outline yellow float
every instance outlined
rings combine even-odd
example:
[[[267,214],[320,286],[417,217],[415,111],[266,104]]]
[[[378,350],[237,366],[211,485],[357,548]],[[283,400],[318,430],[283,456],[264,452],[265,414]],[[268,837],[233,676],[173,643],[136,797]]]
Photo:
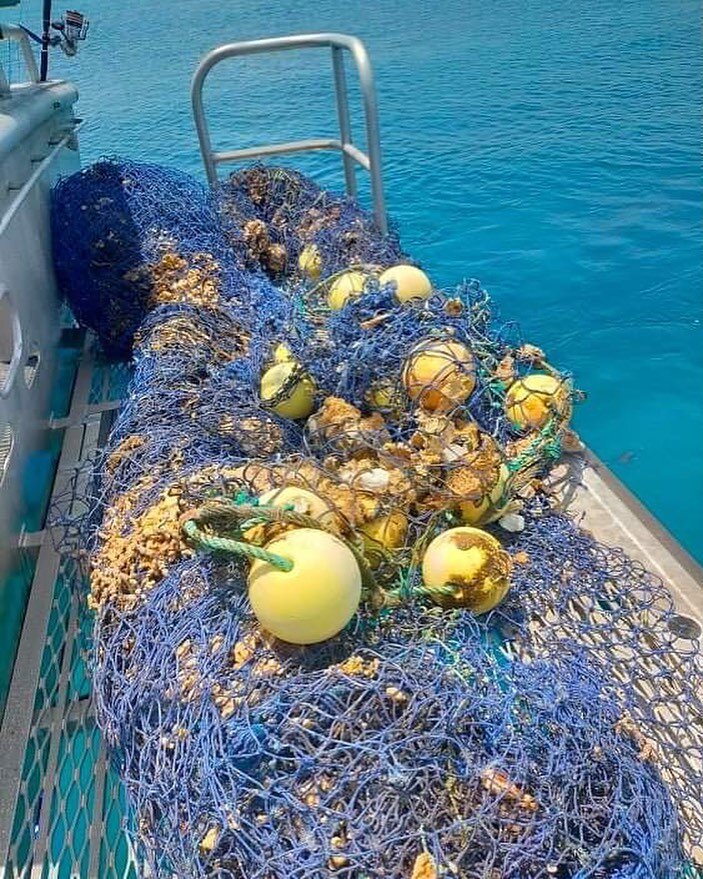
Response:
[[[274,350],[273,359],[275,363],[292,362],[295,360],[288,346],[283,343],[279,343]]]
[[[385,379],[379,379],[371,385],[366,394],[366,401],[373,409],[388,410],[392,410],[398,408],[404,397],[395,382]]]
[[[403,383],[410,398],[418,402],[427,411],[447,411],[464,402],[472,393],[476,384],[474,359],[470,350],[461,343],[450,340],[426,340],[418,345],[410,354],[403,367]]]
[[[328,639],[339,633],[349,622],[358,608],[361,598],[361,574],[353,553],[340,539],[328,533],[314,529],[302,528],[290,531],[266,544],[266,550],[288,560],[292,566],[290,570],[283,570],[263,560],[254,560],[248,576],[249,598],[255,615],[264,629],[283,641],[301,645],[317,643]]]
[[[316,245],[311,244],[304,247],[299,256],[298,263],[299,269],[303,275],[313,281],[318,280],[321,274],[322,266],[322,258]]]
[[[329,523],[334,519],[334,512],[331,506],[318,495],[308,489],[291,485],[273,488],[261,495],[258,500],[260,506],[286,507],[291,508],[294,512],[306,515],[320,522]]]
[[[361,272],[352,270],[340,275],[331,285],[328,295],[328,304],[331,310],[340,310],[352,298],[356,298],[363,292],[366,281],[366,275]]]
[[[420,269],[414,266],[404,264],[391,267],[383,272],[379,278],[379,285],[395,284],[395,295],[398,301],[403,303],[413,299],[427,299],[432,293],[432,285],[427,275]]]
[[[404,544],[408,528],[408,519],[401,510],[394,510],[387,514],[378,516],[370,521],[363,524],[360,528],[363,540],[365,552],[371,560],[372,564],[376,563],[384,553],[398,548]]]
[[[468,498],[458,503],[457,508],[462,520],[469,525],[478,525],[485,524],[499,517],[506,501],[507,485],[510,473],[506,464],[501,464],[496,474],[495,480],[492,486],[487,484],[485,492],[480,498]],[[452,476],[460,476],[460,469],[451,474],[447,484],[453,489]],[[453,480],[459,485],[459,479]]]
[[[485,613],[496,607],[506,595],[510,585],[511,559],[498,540],[483,530],[467,526],[449,529],[434,539],[427,548],[422,562],[422,573],[425,586],[434,600],[445,607],[465,607],[477,614]],[[450,591],[444,591],[448,586]]]
[[[570,416],[571,400],[569,387],[567,381],[547,374],[532,374],[512,382],[505,396],[505,411],[508,418],[515,426],[523,430],[537,430],[543,427],[553,415],[566,419]]]
[[[301,371],[299,364],[293,359],[287,359],[276,363],[266,370],[262,376],[260,386],[260,395],[263,403],[270,403],[273,410],[282,417],[297,420],[306,418],[312,413],[314,406],[315,385],[311,378],[305,373]]]

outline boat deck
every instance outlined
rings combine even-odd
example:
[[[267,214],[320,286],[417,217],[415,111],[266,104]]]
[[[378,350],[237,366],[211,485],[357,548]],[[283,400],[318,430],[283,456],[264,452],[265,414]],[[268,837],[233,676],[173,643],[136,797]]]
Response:
[[[21,550],[28,570],[34,574],[0,737],[0,855],[6,879],[22,877],[68,879],[75,876],[106,879],[136,879],[147,874],[134,857],[125,825],[124,794],[116,774],[108,765],[104,746],[94,720],[85,655],[90,635],[90,622],[83,610],[82,574],[77,560],[57,550],[51,527],[23,534]],[[620,546],[663,578],[678,608],[675,636],[697,649],[695,640],[703,629],[703,576],[700,569],[592,455],[573,456],[554,472],[553,487],[563,501],[602,542]],[[93,359],[90,337],[73,330],[70,344],[83,349],[74,376],[72,399],[66,417],[49,419],[45,430],[60,433],[63,439],[54,480],[49,519],[61,521],[80,513],[80,481],[87,479],[87,464],[107,436],[129,376],[126,366],[107,366]],[[703,851],[693,842],[693,862],[703,864]]]
[[[647,509],[589,449],[584,454],[573,458],[555,468],[552,481],[564,507],[575,516],[582,517],[582,525],[593,533],[597,539],[607,545],[621,547],[631,558],[639,560],[648,570],[660,577],[668,589],[680,615],[677,621],[680,634],[686,633],[691,638],[698,638],[703,632],[703,568],[680,545]]]
[[[0,736],[0,849],[5,879],[20,877],[99,877],[103,879],[136,879],[146,874],[134,858],[125,829],[124,794],[116,774],[108,765],[100,734],[95,723],[85,658],[90,636],[90,620],[84,612],[81,571],[77,560],[57,550],[51,527],[24,533],[21,542],[25,566],[34,573]],[[59,520],[81,513],[75,507],[76,483],[87,477],[87,464],[97,448],[104,442],[127,381],[126,367],[107,367],[92,360],[89,338],[79,334],[71,341],[82,341],[83,352],[75,373],[71,403],[66,417],[49,419],[45,430],[63,435],[47,518]]]

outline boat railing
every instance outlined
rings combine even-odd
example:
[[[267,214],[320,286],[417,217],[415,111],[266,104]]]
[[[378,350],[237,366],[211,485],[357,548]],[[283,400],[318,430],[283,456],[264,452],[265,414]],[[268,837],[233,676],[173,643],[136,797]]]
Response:
[[[191,89],[192,107],[202,156],[208,181],[212,187],[218,182],[217,167],[220,164],[286,154],[324,150],[333,150],[341,153],[347,195],[357,197],[356,165],[363,167],[370,175],[374,215],[376,223],[382,232],[388,231],[382,178],[380,140],[375,83],[371,63],[364,44],[356,37],[335,33],[318,33],[269,38],[228,44],[215,48],[203,58],[194,75]],[[331,49],[332,63],[340,137],[315,138],[222,151],[213,149],[203,102],[203,86],[208,75],[215,66],[227,59],[297,49],[326,47]],[[352,56],[359,79],[364,109],[367,146],[367,153],[361,150],[353,143],[344,60],[345,51]]]
[[[39,70],[26,33],[20,26],[0,23],[0,43],[7,41],[17,43],[25,64],[28,82],[33,83],[40,82]],[[0,99],[11,96],[10,83],[1,65],[0,66]]]

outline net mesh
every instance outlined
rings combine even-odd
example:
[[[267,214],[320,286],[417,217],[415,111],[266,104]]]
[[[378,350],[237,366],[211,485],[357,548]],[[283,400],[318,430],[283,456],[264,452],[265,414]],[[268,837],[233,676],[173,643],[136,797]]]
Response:
[[[355,201],[324,190],[303,174],[286,168],[271,168],[255,165],[231,176],[230,180],[220,187],[215,200],[228,242],[245,266],[251,269],[265,271],[270,277],[287,282],[304,274],[305,265],[316,277],[323,273],[327,277],[357,264],[393,265],[403,257],[397,233],[393,227],[387,236],[379,236],[370,213],[360,209]],[[303,266],[299,263],[304,252]]]
[[[300,174],[257,166],[232,177],[211,200],[188,179],[152,167],[110,160],[60,184],[54,202],[58,274],[70,304],[109,350],[133,351],[133,379],[109,440],[96,462],[85,517],[63,523],[63,543],[89,552],[87,602],[94,615],[93,684],[101,727],[128,792],[137,841],[157,876],[435,878],[450,875],[506,879],[694,876],[702,861],[703,669],[697,643],[675,635],[671,598],[660,582],[621,551],[600,544],[562,511],[548,476],[554,460],[579,448],[568,419],[581,394],[514,326],[499,321],[485,291],[474,281],[413,299],[382,271],[406,260],[395,233],[382,237],[359,205],[322,191]],[[303,645],[274,637],[254,593],[257,574],[290,574],[303,611],[316,600],[306,589],[317,580],[332,591],[343,570],[358,576],[360,602],[332,633]],[[167,229],[181,256],[208,253],[218,262],[222,296],[197,302],[168,281],[168,296],[146,295],[132,273],[154,278],[153,228]],[[126,278],[122,247],[95,265],[95,243],[110,228],[130,229],[133,262]],[[65,238],[61,219],[75,211],[76,198],[86,206]],[[295,535],[314,542],[291,562]],[[324,553],[332,544],[345,561],[332,564]],[[165,185],[163,213],[154,192]],[[297,583],[296,564],[308,571]]]
[[[95,331],[105,352],[118,358],[130,355],[133,338],[141,323],[156,306],[163,303],[190,303],[208,310],[225,300],[241,306],[250,298],[240,295],[249,277],[237,271],[236,259],[226,244],[215,211],[203,186],[183,173],[155,166],[107,158],[61,181],[55,189],[52,210],[52,238],[54,242],[54,263],[59,284],[78,320]]]

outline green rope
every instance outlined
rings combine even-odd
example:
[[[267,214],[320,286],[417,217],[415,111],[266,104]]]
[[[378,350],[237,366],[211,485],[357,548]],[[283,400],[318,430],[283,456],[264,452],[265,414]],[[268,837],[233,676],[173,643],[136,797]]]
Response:
[[[294,566],[291,560],[283,556],[268,551],[264,548],[253,544],[216,535],[207,534],[199,528],[194,519],[190,519],[184,524],[183,529],[188,538],[201,549],[208,551],[225,552],[242,555],[265,562],[284,571],[291,571]]]
[[[433,538],[443,529],[442,525],[447,523],[452,524],[453,516],[445,511],[437,511],[430,520],[422,535],[415,544],[407,571],[401,572],[402,583],[395,589],[379,590],[373,597],[374,606],[379,609],[396,607],[411,600],[416,597],[428,597],[432,599],[436,596],[453,597],[457,588],[451,584],[447,584],[431,587],[413,584],[413,575],[418,569],[427,547]]]
[[[428,597],[434,600],[436,596],[451,598],[456,596],[456,587],[451,584],[444,584],[430,587],[425,585],[414,586],[402,585],[396,589],[384,591],[380,596],[381,602],[380,607],[393,607],[398,606],[412,597]]]
[[[542,453],[546,453],[550,457],[555,460],[561,455],[561,435],[569,420],[552,415],[548,422],[539,432],[527,448],[516,458],[508,461],[508,468],[513,473],[517,473],[526,468],[542,462]]]
[[[332,528],[309,516],[286,507],[277,507],[254,504],[250,502],[241,503],[222,497],[207,500],[183,525],[184,533],[200,548],[243,555],[263,560],[283,570],[292,570],[293,564],[290,560],[249,542],[221,535],[235,533],[237,537],[254,523],[272,522],[319,530],[330,534],[343,542],[355,557],[361,573],[363,589],[366,596],[377,602],[383,592],[377,584],[372,571],[362,551],[350,541],[345,540]]]

